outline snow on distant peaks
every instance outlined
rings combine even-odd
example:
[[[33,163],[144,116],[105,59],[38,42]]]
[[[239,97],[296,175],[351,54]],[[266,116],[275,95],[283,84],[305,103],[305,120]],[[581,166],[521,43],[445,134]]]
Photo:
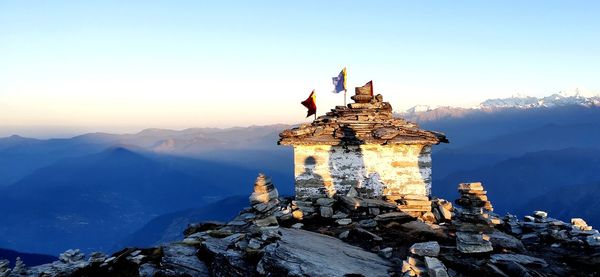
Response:
[[[413,107],[406,110],[407,113],[412,113],[425,112],[429,111],[433,109],[431,106],[427,105],[417,105]]]
[[[515,108],[524,109],[531,108],[565,106],[573,105],[584,106],[600,106],[600,96],[592,91],[578,88],[563,90],[545,97],[536,97],[520,95],[514,96],[507,98],[489,99],[482,102],[477,108],[482,109],[492,109]]]

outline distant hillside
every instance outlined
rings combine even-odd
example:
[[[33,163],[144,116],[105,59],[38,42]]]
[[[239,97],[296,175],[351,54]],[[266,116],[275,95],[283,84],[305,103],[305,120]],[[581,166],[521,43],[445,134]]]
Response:
[[[568,222],[572,218],[577,217],[584,218],[591,226],[600,226],[600,181],[593,183],[582,184],[560,187],[549,191],[539,196],[532,199],[517,209],[517,211],[523,214],[530,213],[535,210],[544,210],[554,217]]]
[[[90,133],[66,139],[56,139],[40,140],[13,136],[5,138],[0,138],[0,186],[9,185],[30,174],[36,169],[50,165],[64,158],[75,157],[96,153],[106,148],[116,145],[126,145],[130,147],[136,147],[144,151],[164,155],[173,155],[203,159],[207,155],[221,151],[227,151],[232,155],[220,155],[220,161],[236,165],[254,164],[254,159],[243,159],[244,154],[237,155],[236,151],[278,151],[287,153],[291,155],[290,149],[283,149],[276,144],[279,132],[289,126],[285,125],[269,125],[265,126],[240,127],[223,129],[213,128],[193,128],[181,130],[153,129],[147,129],[135,134],[124,134]],[[262,157],[269,157],[268,152]],[[265,170],[270,169],[262,165]]]
[[[97,153],[110,145],[92,141],[63,139],[39,140],[12,136],[8,138],[0,139],[0,187],[12,184],[37,169],[51,164],[62,159]]]
[[[474,143],[492,139],[498,136],[511,134],[542,127],[549,124],[562,125],[600,124],[600,107],[566,106],[552,108],[512,109],[506,109],[491,112],[480,110],[475,110],[462,117],[454,117],[444,118],[432,121],[426,121],[416,120],[423,128],[444,132],[448,137],[451,143],[438,149],[449,148],[463,147]]]
[[[0,138],[0,150],[12,147],[18,145],[33,144],[39,141],[39,140],[31,138],[28,138],[22,137],[18,135],[11,135],[13,136],[2,138]]]
[[[558,150],[568,148],[593,148],[600,149],[600,141],[596,138],[600,137],[600,122],[596,123],[571,124],[567,125],[547,124],[539,127],[497,136],[486,140],[475,142],[465,146],[459,147],[450,147],[434,152],[433,156],[434,178],[441,178],[453,172],[463,170],[468,170],[487,165],[491,165],[500,161],[513,157],[517,157],[530,152],[536,152],[546,150]]]
[[[7,249],[0,248],[0,260],[4,259],[9,261],[12,268],[17,257],[20,257],[23,262],[28,266],[34,266],[42,264],[50,263],[54,261],[58,260],[58,258],[54,256],[49,255],[37,254],[27,253],[23,253]]]
[[[486,166],[470,170],[455,172],[444,178],[433,181],[433,194],[448,199],[455,199],[457,183],[479,181],[483,182],[490,195],[490,199],[499,213],[510,211],[525,204],[535,198],[565,186],[596,182],[600,181],[600,150],[592,149],[571,148],[567,149],[529,153],[517,158],[508,159],[490,166]],[[569,205],[580,205],[576,201]]]
[[[58,253],[69,248],[81,248],[86,251],[106,249],[108,241],[118,241],[127,234],[139,228],[155,216],[188,208],[200,207],[204,204],[234,193],[248,193],[252,188],[247,181],[255,178],[257,171],[208,161],[172,158],[167,162],[157,157],[144,156],[122,147],[116,147],[97,154],[64,160],[36,171],[15,184],[0,190],[0,210],[5,211],[0,220],[0,236],[8,243],[10,248],[17,246],[20,251],[26,251],[44,253]],[[177,164],[186,164],[188,172],[194,170],[196,174],[189,174],[171,166],[174,160],[178,160]]]
[[[0,139],[0,188],[0,209],[5,215],[0,220],[0,247],[56,254],[70,247],[78,247],[87,252],[113,246],[105,245],[105,241],[120,241],[156,217],[167,213],[200,207],[219,198],[248,192],[257,173],[262,171],[271,176],[282,194],[293,194],[293,152],[291,148],[276,145],[278,133],[288,125],[271,125],[228,129],[196,128],[181,130],[147,129],[135,134],[90,133],[67,139],[38,140],[14,136]],[[463,109],[450,107],[431,109],[420,107],[405,115],[427,129],[446,132],[451,144],[434,146],[433,155],[433,193],[448,199],[456,199],[456,184],[467,181],[482,181],[486,186],[498,211],[517,205],[524,206],[534,199],[561,187],[596,183],[599,170],[597,159],[600,141],[596,139],[600,134],[600,107],[567,101],[558,105],[515,106],[507,101],[496,108]],[[171,225],[157,219],[137,235],[143,243],[164,235]]]
[[[248,206],[248,196],[234,196],[207,205],[196,209],[189,209],[172,213],[164,214],[153,219],[141,228],[129,236],[123,241],[117,245],[114,249],[120,249],[128,246],[145,247],[183,239],[183,231],[189,224],[208,221],[216,221],[227,222],[237,215],[242,208]]]

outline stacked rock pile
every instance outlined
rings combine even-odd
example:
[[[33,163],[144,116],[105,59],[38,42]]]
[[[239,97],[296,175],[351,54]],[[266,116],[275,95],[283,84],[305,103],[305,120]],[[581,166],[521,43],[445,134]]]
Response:
[[[280,197],[269,178],[261,174],[256,180],[254,192],[250,198],[250,207],[243,209],[235,219],[227,223],[207,222],[190,225],[184,232],[185,240],[148,248],[125,248],[108,257],[100,253],[92,253],[87,260],[78,250],[70,250],[60,255],[60,259],[52,263],[28,268],[19,259],[11,270],[7,261],[0,260],[0,275],[17,276],[284,276],[524,276],[592,276],[600,270],[600,234],[583,220],[576,217],[567,223],[551,218],[544,211],[537,211],[521,221],[509,214],[498,224],[480,183],[459,185],[461,196],[456,207],[442,199],[433,199],[431,212],[437,222],[431,223],[401,211],[396,204],[381,199],[363,198],[357,194],[315,199],[294,199]],[[494,253],[477,255],[463,254],[490,252],[493,246]],[[450,238],[456,234],[456,246]]]
[[[525,216],[523,221],[519,221],[515,216],[509,214],[505,216],[506,228],[512,234],[520,238],[525,245],[541,244],[548,243],[555,248],[585,248],[593,250],[600,250],[600,235],[599,231],[590,226],[581,218],[572,218],[570,223],[565,222],[549,217],[547,213],[543,211],[534,211],[532,215]]]
[[[9,260],[0,260],[0,277],[34,276],[69,276],[73,275],[80,276],[75,273],[84,268],[93,264],[97,266],[104,262],[107,257],[103,253],[95,252],[91,253],[88,259],[86,259],[84,254],[78,249],[70,249],[60,254],[58,260],[51,263],[30,267],[26,266],[19,256],[16,258],[15,265],[11,270],[9,267]]]
[[[448,141],[443,134],[422,130],[418,125],[399,118],[394,118],[392,107],[388,102],[383,102],[382,95],[376,95],[367,103],[351,103],[346,106],[337,106],[329,112],[319,117],[310,124],[303,124],[297,127],[283,131],[280,135],[279,145],[294,145],[311,144],[316,142],[320,144],[337,145],[342,141],[350,145],[366,143],[373,144],[396,143],[403,143],[410,142],[414,143],[435,144]]]
[[[0,260],[0,276],[8,276],[8,275],[11,271],[10,266],[9,268],[9,263],[11,263],[7,260]]]
[[[475,182],[471,183],[463,183],[459,184],[458,190],[460,194],[460,198],[456,200],[457,204],[464,207],[472,207],[481,208],[489,212],[493,212],[493,208],[490,201],[488,201],[487,194],[480,182]]]
[[[379,220],[383,222],[413,218],[403,213],[398,211],[396,205],[382,200],[343,196],[335,198],[323,198],[294,200],[282,198],[276,199],[277,193],[269,178],[261,174],[256,180],[254,192],[250,198],[251,207],[245,209],[233,220],[221,226],[211,223],[207,226],[199,225],[191,226],[185,231],[187,235],[183,242],[204,249],[206,255],[213,261],[209,268],[219,267],[223,264],[227,264],[227,270],[235,270],[227,273],[233,275],[240,275],[250,267],[250,262],[264,256],[266,252],[272,251],[282,238],[282,231],[280,225],[289,226],[293,229],[304,229],[304,222],[316,225],[326,222],[335,223],[333,228],[339,228],[339,237],[343,239],[350,237],[372,242],[381,242],[383,239],[371,231],[378,226]],[[259,263],[256,269],[259,273],[264,271],[266,266]]]
[[[432,204],[428,196],[408,194],[406,195],[402,195],[386,196],[386,200],[397,203],[399,209],[404,212],[412,215],[415,217],[420,217],[426,213],[431,212]]]
[[[453,217],[453,208],[452,203],[444,199],[441,199],[437,198],[432,201],[432,212],[435,217],[436,221],[441,223],[448,222],[452,221]]]
[[[253,209],[258,213],[265,215],[269,215],[274,213],[279,207],[279,195],[277,190],[274,186],[270,178],[261,173],[260,173],[255,182],[254,187],[254,192],[250,195],[249,199]]]
[[[249,198],[251,206],[250,208],[243,209],[238,216],[231,221],[227,223],[226,227],[221,229],[224,232],[233,233],[245,229],[250,225],[261,227],[277,227],[278,225],[277,216],[284,217],[291,217],[290,211],[282,208],[282,204],[277,190],[272,183],[270,178],[261,173],[257,178],[254,185],[254,191]]]
[[[442,277],[448,277],[449,275],[447,269],[441,261],[437,258],[440,252],[440,245],[435,241],[430,241],[428,242],[416,243],[411,246],[409,250],[409,256],[402,263],[402,272],[403,276],[419,276]]]
[[[463,253],[482,253],[489,252],[493,250],[488,234],[493,231],[493,226],[490,219],[490,215],[486,212],[492,212],[492,206],[488,199],[481,183],[460,183],[458,189],[461,196],[455,201],[460,207],[455,208],[456,218],[452,223],[456,228],[456,240],[458,250]]]
[[[353,188],[345,195],[337,195],[333,198],[321,197],[323,198],[311,198],[291,200],[291,205],[289,206],[293,219],[297,221],[321,219],[331,220],[335,221],[337,225],[344,226],[362,221],[369,220],[373,222],[380,219],[384,221],[388,218],[411,218],[411,215],[400,211],[397,204],[380,199],[361,197],[359,192]],[[277,217],[282,220],[288,220],[286,218]]]

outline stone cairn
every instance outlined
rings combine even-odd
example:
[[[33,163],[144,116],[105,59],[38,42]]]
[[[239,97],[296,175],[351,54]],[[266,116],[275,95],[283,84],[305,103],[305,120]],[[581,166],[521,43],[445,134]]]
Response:
[[[458,189],[461,197],[455,201],[460,207],[455,209],[456,217],[452,224],[456,227],[456,235],[457,249],[463,253],[483,253],[493,251],[492,245],[487,234],[493,231],[493,224],[488,213],[493,211],[492,205],[488,200],[484,189],[481,183],[460,183]]]
[[[402,276],[420,276],[441,277],[445,277],[449,276],[447,269],[443,263],[437,258],[440,252],[440,246],[437,241],[430,241],[428,242],[416,243],[411,246],[409,250],[409,256],[402,263]]]
[[[564,248],[587,249],[594,251],[600,250],[600,232],[587,224],[582,218],[572,218],[570,223],[565,222],[549,217],[547,213],[543,211],[534,211],[532,215],[524,216],[523,221],[519,221],[516,216],[509,214],[505,215],[505,227],[509,233],[519,238],[526,245],[538,245],[548,243],[553,248]]]
[[[211,226],[207,223],[188,227],[184,242],[191,245],[200,244],[209,249],[216,243],[215,237],[227,241],[227,259],[252,259],[258,257],[273,247],[275,243],[281,239],[280,225],[298,229],[324,228],[319,226],[329,226],[322,229],[344,241],[370,244],[380,256],[386,259],[392,259],[393,254],[398,248],[384,246],[384,239],[378,234],[389,225],[428,232],[432,235],[441,230],[433,224],[424,222],[423,212],[427,211],[436,223],[437,218],[432,211],[440,216],[439,222],[448,222],[452,217],[452,204],[445,200],[437,199],[433,202],[425,197],[407,197],[392,201],[382,198],[370,198],[360,189],[353,188],[345,195],[336,195],[332,198],[327,197],[313,198],[280,198],[269,178],[261,174],[256,180],[253,192],[249,199],[251,207],[245,209],[233,220],[221,226]],[[405,262],[398,260],[392,271],[398,272],[403,269],[408,276],[447,276],[446,269],[442,262],[436,257],[440,250],[438,242],[430,242],[423,245],[417,244],[411,255]],[[402,207],[406,209],[418,217],[402,211]],[[262,266],[258,266],[257,271],[262,272]]]
[[[453,217],[453,213],[454,209],[453,210],[452,202],[442,199],[437,198],[432,200],[432,212],[437,222],[441,223],[447,223],[452,221]]]
[[[7,276],[10,274],[11,270],[9,266],[10,261],[8,260],[3,259],[1,260],[0,261],[0,276],[3,277]]]
[[[255,182],[254,187],[254,191],[249,198],[252,208],[257,216],[254,219],[254,224],[260,227],[271,226],[278,226],[277,218],[274,214],[279,208],[280,203],[278,191],[274,186],[270,178],[261,173],[260,173]]]
[[[17,257],[15,261],[15,265],[13,269],[11,270],[9,266],[10,262],[9,261],[4,259],[0,260],[0,277],[25,276],[29,276],[36,275],[35,272],[31,272],[23,262],[21,258]]]
[[[400,210],[415,217],[419,217],[430,218],[434,216],[432,212],[432,203],[428,196],[420,195],[408,194],[403,195],[385,196],[386,200],[397,203]]]

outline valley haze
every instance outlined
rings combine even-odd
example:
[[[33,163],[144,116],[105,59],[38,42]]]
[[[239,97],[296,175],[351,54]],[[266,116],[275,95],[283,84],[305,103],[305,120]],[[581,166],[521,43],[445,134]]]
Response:
[[[38,139],[15,136],[0,138],[0,184],[2,209],[14,211],[2,219],[4,228],[0,229],[1,247],[40,253],[57,254],[69,248],[80,248],[85,251],[110,250],[137,230],[151,229],[142,226],[157,217],[187,209],[197,209],[230,196],[248,194],[251,188],[247,183],[259,172],[270,174],[282,194],[293,195],[292,149],[276,146],[279,132],[291,125],[275,125],[226,128],[192,128],[180,130],[148,129],[132,134],[91,133],[63,139]],[[535,99],[530,97],[489,100],[472,109],[444,107],[419,111],[409,110],[398,115],[420,123],[422,127],[444,132],[451,140],[450,144],[436,147],[433,152],[433,195],[453,199],[456,184],[470,180],[484,181],[499,212],[511,211],[526,214],[533,207],[555,211],[565,218],[585,214],[590,223],[599,224],[594,201],[571,201],[558,206],[547,200],[558,190],[576,198],[581,190],[589,190],[592,195],[600,182],[600,160],[600,145],[596,139],[600,134],[600,111],[598,97],[556,95]],[[156,243],[162,235],[155,234],[150,241],[133,240],[146,245]],[[212,215],[222,220],[235,214],[233,208],[230,214]],[[524,187],[529,188],[515,197],[512,191]],[[32,237],[46,240],[46,244],[38,244]],[[113,228],[104,230],[108,221]],[[191,223],[198,218],[182,220]],[[141,237],[152,237],[148,234],[137,234]],[[22,230],[23,226],[29,226],[27,233]],[[44,203],[43,211],[39,209],[39,203]]]
[[[409,2],[399,1],[191,1],[117,0],[95,1],[0,1],[0,277],[33,276],[282,276],[596,276],[600,269],[600,107],[599,2],[590,0]]]

